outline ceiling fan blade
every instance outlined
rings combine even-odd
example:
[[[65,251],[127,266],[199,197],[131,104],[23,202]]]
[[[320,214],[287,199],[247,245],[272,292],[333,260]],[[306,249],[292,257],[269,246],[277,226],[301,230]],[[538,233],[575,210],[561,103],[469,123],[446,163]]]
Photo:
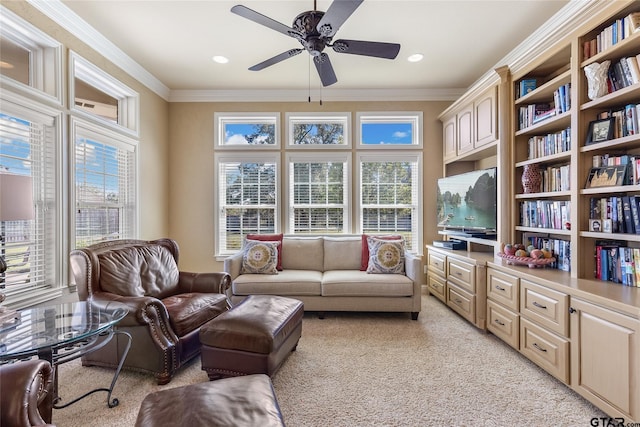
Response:
[[[258,71],[270,66],[287,59],[297,55],[305,49],[291,49],[264,61],[249,68],[249,70],[254,71]]]
[[[321,35],[325,37],[333,37],[338,30],[342,25],[360,5],[364,0],[334,0],[316,27],[316,28]]]
[[[333,50],[339,53],[343,53],[360,55],[391,59],[395,59],[399,52],[401,44],[391,43],[341,39],[334,42],[332,45]]]
[[[257,23],[294,38],[298,39],[302,38],[302,35],[290,27],[257,12],[242,5],[236,5],[231,8],[231,12]]]
[[[337,82],[337,78],[328,55],[326,53],[322,53],[320,56],[316,56],[313,60],[321,80],[323,86],[329,86]]]

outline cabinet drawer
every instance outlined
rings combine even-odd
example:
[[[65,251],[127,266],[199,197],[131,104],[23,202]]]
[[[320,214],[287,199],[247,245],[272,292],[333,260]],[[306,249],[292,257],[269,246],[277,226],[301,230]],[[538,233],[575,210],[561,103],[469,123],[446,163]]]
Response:
[[[519,349],[519,315],[509,310],[490,300],[487,303],[488,318],[487,329],[495,335],[517,350]]]
[[[488,267],[487,272],[487,297],[517,312],[519,308],[519,279],[516,277]]]
[[[447,305],[467,320],[473,323],[475,322],[475,296],[454,285],[449,285],[447,288]]]
[[[446,273],[446,256],[442,254],[429,251],[428,254],[428,269],[433,272],[437,273],[444,277]]]
[[[568,383],[569,347],[569,341],[546,330],[523,318],[520,318],[520,343],[521,353],[551,374],[565,383]]]
[[[520,313],[529,319],[548,329],[564,336],[568,336],[568,322],[569,298],[566,294],[541,286],[529,281],[522,279],[520,282]]]
[[[429,292],[435,296],[443,302],[446,303],[446,284],[445,279],[429,272],[427,279],[427,283]]]
[[[447,279],[464,289],[473,294],[475,294],[475,266],[469,263],[449,258],[447,259],[448,267],[448,272]]]

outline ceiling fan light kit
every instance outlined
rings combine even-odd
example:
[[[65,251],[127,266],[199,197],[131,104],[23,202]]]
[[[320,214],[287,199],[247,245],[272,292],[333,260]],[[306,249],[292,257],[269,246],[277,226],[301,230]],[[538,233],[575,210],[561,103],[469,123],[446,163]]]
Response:
[[[340,39],[332,43],[333,37],[340,27],[361,4],[364,0],[334,0],[326,12],[316,10],[316,4],[314,0],[314,10],[301,13],[294,19],[292,28],[283,24],[242,5],[232,6],[231,12],[293,38],[299,41],[304,48],[291,49],[250,67],[250,71],[258,71],[299,54],[305,50],[311,55],[323,86],[328,86],[337,82],[337,78],[329,57],[323,50],[328,46],[338,53],[343,53],[389,59],[395,59],[401,49],[399,44],[393,43]]]

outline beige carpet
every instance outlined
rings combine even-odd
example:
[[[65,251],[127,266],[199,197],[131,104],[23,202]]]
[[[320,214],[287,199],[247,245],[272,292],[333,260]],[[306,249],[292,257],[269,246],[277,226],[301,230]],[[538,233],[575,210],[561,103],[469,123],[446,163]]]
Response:
[[[591,418],[605,416],[602,412],[493,336],[479,331],[432,297],[423,297],[423,308],[418,321],[411,321],[408,314],[345,313],[328,315],[323,321],[310,314],[305,314],[301,343],[272,380],[287,426],[500,426],[523,425],[586,426]],[[205,381],[207,377],[197,360],[179,372],[168,386],[158,387],[151,376],[126,371],[121,374],[113,394],[121,403],[114,409],[106,408],[106,392],[97,393],[65,409],[54,410],[53,421],[59,426],[133,426],[141,400],[151,391]],[[94,387],[105,387],[111,382],[111,370],[84,367],[74,360],[60,368],[60,396],[70,399]]]

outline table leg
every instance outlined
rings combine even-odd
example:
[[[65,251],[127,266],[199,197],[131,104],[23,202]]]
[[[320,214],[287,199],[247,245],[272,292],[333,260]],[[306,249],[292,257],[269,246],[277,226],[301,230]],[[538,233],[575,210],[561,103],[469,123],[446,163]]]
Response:
[[[107,341],[113,338],[113,335],[122,335],[127,338],[127,343],[123,351],[117,368],[114,374],[111,384],[109,388],[98,388],[90,391],[63,405],[54,405],[54,409],[61,409],[67,407],[92,394],[97,392],[104,391],[108,393],[107,402],[108,407],[111,408],[118,406],[119,402],[117,398],[111,399],[111,395],[116,382],[122,368],[131,346],[132,338],[128,332],[118,330],[114,330]],[[102,344],[94,349],[102,347]],[[59,399],[56,392],[57,401]]]

